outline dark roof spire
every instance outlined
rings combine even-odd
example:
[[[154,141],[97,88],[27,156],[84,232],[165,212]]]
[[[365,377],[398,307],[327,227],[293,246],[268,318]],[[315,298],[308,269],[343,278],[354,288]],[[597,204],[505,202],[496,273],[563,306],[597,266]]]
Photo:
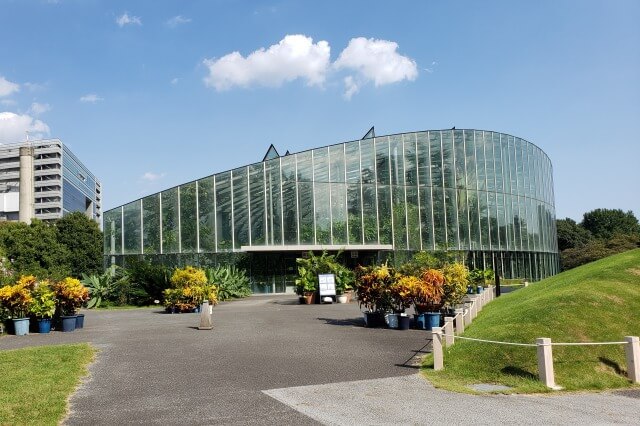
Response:
[[[368,131],[361,139],[362,140],[371,138],[375,138],[375,134],[374,127],[373,125]]]
[[[275,158],[279,158],[280,156],[273,144],[271,144],[262,161],[264,162],[265,161],[270,160]]]

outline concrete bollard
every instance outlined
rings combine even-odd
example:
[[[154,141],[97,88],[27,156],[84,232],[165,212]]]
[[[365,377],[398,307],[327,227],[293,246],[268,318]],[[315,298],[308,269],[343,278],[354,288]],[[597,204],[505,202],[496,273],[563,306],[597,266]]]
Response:
[[[454,344],[454,318],[452,317],[445,317],[444,320],[444,325],[445,343],[448,348]]]
[[[537,354],[539,375],[539,379],[549,388],[556,390],[562,389],[555,384],[551,340],[550,338],[536,338],[537,350]]]
[[[463,333],[465,329],[464,314],[464,309],[455,309],[455,315],[456,313],[455,322],[456,334],[461,334]]]
[[[210,330],[213,328],[212,321],[211,312],[209,303],[206,299],[201,306],[200,313],[200,326],[197,328],[200,330]]]
[[[470,307],[465,307],[464,312],[464,325],[465,327],[470,325],[472,321],[471,312],[471,307],[469,306]]]
[[[472,300],[471,307],[470,306],[471,314],[471,318],[472,320],[476,318],[478,310],[477,309],[477,302],[475,296]]]
[[[434,361],[434,370],[438,371],[443,369],[443,361],[442,338],[442,327],[432,327],[432,350]]]
[[[640,341],[639,337],[635,336],[625,336],[625,340],[627,343],[625,346],[626,357],[627,363],[628,377],[632,383],[640,383]]]

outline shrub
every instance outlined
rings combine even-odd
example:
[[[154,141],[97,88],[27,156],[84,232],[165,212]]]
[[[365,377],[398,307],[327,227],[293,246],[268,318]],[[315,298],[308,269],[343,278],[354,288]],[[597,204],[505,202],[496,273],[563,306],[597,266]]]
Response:
[[[39,318],[51,318],[54,316],[56,307],[55,295],[48,280],[37,282],[31,293],[33,301],[30,307],[30,313]]]
[[[89,293],[86,287],[83,286],[79,280],[75,278],[68,277],[52,285],[55,295],[57,308],[60,315],[74,315],[79,308],[87,301],[89,300]]]
[[[355,289],[360,307],[363,307],[370,312],[383,312],[391,308],[392,304],[390,288],[393,282],[393,270],[385,264],[380,266],[358,267],[356,271]]]
[[[419,312],[424,312],[428,310],[434,311],[439,310],[444,291],[443,287],[444,283],[444,275],[439,270],[433,269],[426,269],[420,276],[418,281],[416,281],[412,289],[412,296],[416,311]]]
[[[0,304],[4,307],[11,318],[24,318],[28,316],[29,310],[33,300],[28,287],[19,283],[12,286],[5,286],[0,289]]]
[[[442,271],[444,278],[442,302],[444,306],[453,307],[457,304],[464,298],[469,280],[469,270],[464,264],[456,262],[457,263],[448,264],[443,267]]]
[[[125,282],[128,281],[128,276],[125,270],[114,265],[100,275],[94,275],[88,276],[84,273],[82,282],[88,289],[90,297],[87,308],[99,307],[102,302],[107,300],[115,294],[119,286],[126,285]]]
[[[165,289],[163,293],[164,297],[164,304],[169,308],[176,308],[182,311],[190,311],[197,307],[206,299],[212,305],[217,304],[217,289],[215,285],[208,284],[206,275],[202,269],[197,268],[190,266],[184,268],[175,270],[171,278],[171,282],[172,288]]]
[[[129,293],[128,298],[130,302],[139,305],[147,305],[163,298],[163,291],[171,286],[170,278],[172,274],[169,268],[161,264],[154,264],[144,260],[131,259],[127,261],[126,267],[129,277],[129,286],[126,288]]]
[[[394,312],[398,313],[402,313],[411,306],[413,302],[412,297],[412,292],[414,287],[419,284],[419,279],[414,276],[408,275],[410,276],[398,274],[395,278],[395,282],[390,286],[391,299]]]
[[[217,287],[217,296],[220,301],[246,297],[252,294],[249,279],[246,274],[245,270],[239,269],[232,265],[221,265],[214,268],[210,268],[205,271],[208,283]]]

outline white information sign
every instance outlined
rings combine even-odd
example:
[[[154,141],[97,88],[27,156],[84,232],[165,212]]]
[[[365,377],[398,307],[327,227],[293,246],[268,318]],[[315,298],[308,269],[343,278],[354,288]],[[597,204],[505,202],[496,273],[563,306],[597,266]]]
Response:
[[[318,274],[319,284],[319,292],[320,296],[335,296],[336,294],[335,282],[335,278],[334,274]]]

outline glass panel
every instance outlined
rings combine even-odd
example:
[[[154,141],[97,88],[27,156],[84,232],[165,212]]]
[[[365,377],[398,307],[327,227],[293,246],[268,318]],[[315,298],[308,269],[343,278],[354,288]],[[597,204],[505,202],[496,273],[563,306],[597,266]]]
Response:
[[[390,174],[389,149],[388,138],[378,138],[375,140],[376,162],[377,183],[382,184],[388,185],[390,182]]]
[[[344,145],[340,144],[341,145],[332,146],[329,148],[330,152],[330,176],[331,182],[345,182],[345,170],[344,149]]]
[[[443,183],[442,156],[440,132],[429,132],[431,164],[431,182],[432,186],[442,189],[444,184]],[[434,197],[434,211],[435,213],[436,200]]]
[[[180,222],[181,230],[180,234],[181,238],[181,251],[184,253],[196,252],[197,248],[197,237],[196,218],[197,214],[196,203],[196,183],[194,182],[180,186]]]
[[[453,140],[453,131],[442,131],[442,151],[443,171],[444,187],[450,189],[455,188],[454,163]]]
[[[300,182],[311,182],[313,179],[312,154],[310,150],[306,152],[300,153],[295,155],[297,162],[297,180]]]
[[[468,191],[464,189],[460,189],[456,191],[458,208],[457,210],[458,214],[458,224],[460,249],[468,250],[470,245],[469,240],[468,198],[467,200]]]
[[[421,242],[420,244],[421,233],[419,232],[421,224],[420,223],[421,220],[418,205],[419,205],[418,196],[418,188],[415,186],[407,186],[406,189],[407,223],[408,231],[409,249],[418,251],[421,250]]]
[[[407,236],[406,213],[406,205],[405,201],[404,186],[392,186],[393,204],[394,236],[394,249],[407,249]]]
[[[499,241],[499,245],[501,250],[507,250],[507,235],[505,219],[505,205],[504,207],[505,200],[505,196],[499,192],[496,196],[497,210],[497,221]]]
[[[386,185],[379,185],[377,190],[378,204],[378,218],[379,222],[380,244],[392,244],[392,240],[391,199],[390,187]]]
[[[135,201],[124,206],[123,205],[124,223],[124,254],[137,254],[141,253],[141,238],[140,240],[141,226],[140,201]]]
[[[455,187],[459,189],[466,189],[467,182],[466,181],[466,172],[465,163],[466,159],[465,155],[465,145],[463,135],[463,131],[457,129],[454,133],[454,147],[455,169]]]
[[[402,135],[398,135],[389,137],[391,166],[391,181],[393,185],[404,185],[404,173],[403,150]]]
[[[333,244],[347,244],[346,207],[346,188],[344,184],[331,184],[331,210],[332,222]]]
[[[484,135],[482,131],[475,131],[475,137],[474,144],[475,146],[476,168],[478,187],[479,190],[486,190],[487,186],[486,181],[485,158],[485,154]]]
[[[362,216],[361,218],[362,211],[361,202],[360,185],[356,184],[347,185],[347,199],[349,244],[362,244]]]
[[[493,192],[489,192],[488,195],[489,216],[490,236],[490,244],[492,249],[499,249],[499,238],[497,217],[496,194]]]
[[[162,201],[162,240],[163,253],[177,253],[179,249],[178,232],[179,234],[178,225],[178,187],[167,190],[161,193]]]
[[[198,181],[199,228],[200,248],[200,252],[215,252],[215,204],[214,177],[211,176]]]
[[[251,220],[251,245],[265,245],[265,193],[264,170],[264,163],[259,164],[255,164],[249,167],[250,204]]]
[[[417,164],[419,184],[422,185],[431,185],[430,164],[429,144],[428,133],[422,132],[417,134]]]
[[[417,185],[418,180],[417,171],[416,144],[416,138],[415,134],[410,134],[406,135],[403,135],[404,151],[404,165],[405,185]]]
[[[248,192],[248,178],[247,176],[248,170],[245,166],[232,172],[233,180],[233,211],[234,233],[234,248],[238,249],[249,244],[249,215]]]
[[[327,148],[313,150],[314,179],[315,183],[322,182],[329,182],[329,169],[328,152]]]
[[[434,234],[435,238],[435,246],[436,250],[444,250],[447,248],[446,233],[445,229],[446,225],[444,199],[444,190],[440,187],[433,187],[432,197],[433,209]]]
[[[479,192],[479,206],[480,218],[481,240],[482,250],[490,250],[489,220],[489,213],[487,196],[487,192]]]
[[[364,229],[364,235],[365,243],[378,243],[378,230],[376,212],[376,189],[375,185],[362,185],[363,203]]]
[[[304,182],[298,182],[298,197],[299,219],[299,231],[300,233],[299,238],[300,244],[314,244],[314,211],[313,188],[312,183]]]
[[[501,141],[502,135],[494,132],[494,156],[495,164],[496,186],[496,192],[504,192],[505,187],[504,182],[503,164],[502,155],[502,145]]]
[[[143,246],[145,254],[156,254],[160,252],[160,215],[159,194],[155,194],[142,199],[143,217]]]
[[[373,139],[368,139],[370,140],[361,141],[360,145],[361,159],[361,177],[363,183],[375,183],[375,154],[373,142]]]
[[[118,208],[105,212],[104,217],[104,254],[121,254],[122,244],[122,225],[121,208]]]
[[[265,163],[266,170],[267,188],[266,192],[268,213],[267,215],[268,239],[268,243],[273,245],[282,243],[282,215],[281,192],[281,183],[280,160],[276,159]]]
[[[430,250],[434,249],[433,222],[432,199],[432,189],[429,185],[424,187],[420,187],[421,193],[421,206],[420,210],[422,241],[422,250]]]
[[[360,160],[359,143],[358,141],[352,142],[345,145],[346,165],[346,175],[348,183],[356,183],[360,182]]]
[[[485,159],[486,176],[487,180],[487,190],[491,191],[495,191],[495,168],[494,155],[493,132],[485,132],[484,136],[485,138],[485,145],[484,149]]]
[[[216,182],[216,227],[217,247],[218,251],[232,249],[232,234],[233,230],[232,223],[232,210],[231,187],[231,172],[225,172],[215,176]]]
[[[458,225],[457,216],[457,209],[456,190],[447,188],[445,191],[446,214],[447,230],[447,249],[458,249],[459,247]]]
[[[282,185],[283,226],[284,234],[284,242],[289,245],[298,243],[297,234],[298,236],[297,211],[297,193],[295,175],[295,156],[281,157]]]
[[[468,193],[469,218],[469,222],[471,238],[470,242],[469,242],[471,250],[478,250],[481,248],[480,223],[479,200],[479,194],[483,194],[476,191],[469,190]]]
[[[320,183],[316,182],[314,186],[315,211],[316,239],[316,244],[331,244],[331,227],[330,218],[331,214],[330,193],[330,184],[326,183]]]

